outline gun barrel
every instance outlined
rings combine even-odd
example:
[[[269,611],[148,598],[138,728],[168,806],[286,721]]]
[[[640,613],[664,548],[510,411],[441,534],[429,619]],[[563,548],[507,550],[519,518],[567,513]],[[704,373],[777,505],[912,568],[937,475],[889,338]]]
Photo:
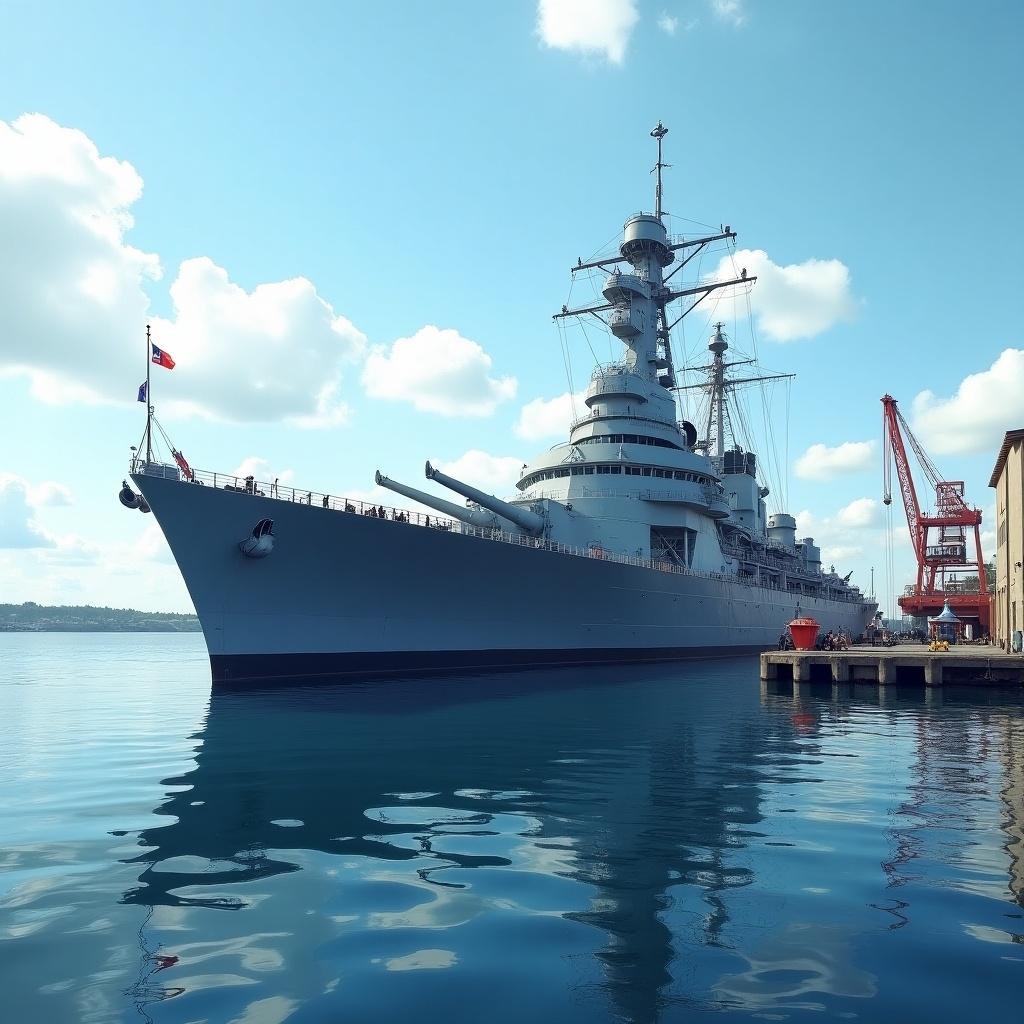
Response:
[[[390,479],[377,471],[375,477],[376,484],[403,495],[443,514],[473,526],[485,529],[499,529],[501,525],[493,514],[464,507]]]
[[[538,535],[543,531],[545,523],[542,517],[531,511],[509,503],[454,478],[433,467],[428,460],[425,467],[425,473],[427,477],[470,499],[499,516],[512,522],[531,535]]]

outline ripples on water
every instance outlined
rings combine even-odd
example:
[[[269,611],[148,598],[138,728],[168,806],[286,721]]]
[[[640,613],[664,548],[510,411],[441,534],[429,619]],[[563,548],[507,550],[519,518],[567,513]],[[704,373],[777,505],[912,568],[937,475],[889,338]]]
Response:
[[[1022,806],[1024,787],[1024,704],[1007,692],[935,697],[902,690],[880,702],[875,689],[761,692],[753,659],[671,666],[571,670],[211,695],[200,636],[0,635],[0,963],[5,1021],[283,1022],[684,1021],[703,1011],[723,1020],[841,1019],[931,1021],[1019,1017],[1024,961]]]

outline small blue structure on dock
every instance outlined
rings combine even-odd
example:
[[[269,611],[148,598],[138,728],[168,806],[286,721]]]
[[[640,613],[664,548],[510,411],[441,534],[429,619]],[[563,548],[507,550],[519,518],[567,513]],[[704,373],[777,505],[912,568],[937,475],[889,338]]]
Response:
[[[944,603],[943,610],[939,615],[928,617],[929,632],[933,639],[947,640],[952,643],[960,642],[963,625],[959,617],[951,610],[947,599]]]

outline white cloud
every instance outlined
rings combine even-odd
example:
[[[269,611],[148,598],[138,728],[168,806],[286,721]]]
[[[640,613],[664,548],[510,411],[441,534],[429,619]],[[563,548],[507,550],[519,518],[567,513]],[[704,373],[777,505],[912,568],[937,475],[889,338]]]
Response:
[[[996,530],[982,530],[980,534],[983,555],[986,560],[994,560],[996,552],[997,540]]]
[[[59,534],[44,530],[46,547],[0,551],[0,600],[15,601],[33,600],[45,604],[65,604],[70,601],[115,607],[191,611],[191,601],[158,523],[152,515],[124,509],[115,504],[111,515],[118,517],[117,541],[109,542],[72,533]],[[0,524],[5,519],[0,511]],[[3,491],[0,487],[0,506]]]
[[[4,472],[0,472],[0,488],[10,483],[17,484],[23,489],[28,505],[35,509],[46,506],[67,506],[73,504],[73,496],[69,488],[62,484],[52,481],[45,481],[36,484],[14,474]]]
[[[409,402],[418,410],[449,416],[488,417],[501,402],[513,398],[518,385],[514,377],[495,378],[490,375],[492,359],[479,344],[463,337],[456,330],[427,325],[411,337],[398,339],[390,346],[376,346],[369,354],[363,372],[363,385],[371,397]]]
[[[555,437],[565,439],[569,431],[569,426],[574,417],[582,415],[586,408],[584,402],[586,390],[575,394],[567,392],[548,400],[539,398],[531,401],[522,407],[513,429],[517,435],[527,440],[536,441]]]
[[[881,508],[877,500],[867,497],[854,499],[831,515],[822,517],[816,516],[806,509],[796,514],[798,537],[810,536],[821,549],[824,567],[835,564],[843,574],[853,567],[848,563],[852,560],[862,560],[861,556],[879,557],[885,549],[886,529],[882,521]],[[899,539],[907,533],[898,524],[893,540],[896,547],[903,547]],[[858,570],[864,572],[864,566],[857,565]]]
[[[862,497],[854,500],[839,510],[836,515],[837,520],[843,527],[860,528],[876,525],[879,517],[879,506],[876,500],[866,497]]]
[[[128,244],[125,237],[134,224],[130,210],[142,194],[143,181],[131,164],[100,155],[94,143],[80,131],[63,127],[35,113],[0,125],[0,375],[28,376],[34,396],[46,402],[132,402],[145,368],[144,330],[150,307],[144,286],[161,275],[159,259]],[[339,391],[342,364],[361,355],[366,342],[361,333],[329,306],[305,278],[260,285],[249,292],[230,281],[227,272],[205,257],[184,261],[171,288],[174,320],[153,319],[155,341],[178,361],[174,371],[154,370],[154,401],[162,412],[190,412],[216,418],[243,421],[289,419],[301,425],[325,425],[343,420],[346,408]]]
[[[104,556],[103,547],[77,534],[65,534],[52,537],[54,544],[47,546],[51,549],[40,554],[40,559],[49,568],[74,568],[98,565],[102,563],[105,567],[112,568]]]
[[[743,0],[711,0],[711,8],[717,18],[735,27],[739,27],[746,22],[746,14]]]
[[[32,379],[34,394],[50,401],[84,398],[96,400],[103,394],[136,387],[145,356],[136,325],[144,325],[148,303],[142,284],[161,275],[158,258],[126,244],[124,237],[133,222],[128,211],[142,193],[142,180],[130,164],[102,156],[84,133],[59,126],[41,114],[26,114],[9,124],[0,120],[0,329],[4,338],[0,356],[0,374],[26,374]]]
[[[912,427],[928,451],[938,454],[988,453],[993,460],[1006,430],[1024,426],[1024,350],[1007,347],[987,370],[965,376],[952,397],[942,398],[927,390],[920,392],[912,402]]]
[[[895,505],[883,516],[883,510],[873,498],[856,498],[832,514],[819,517],[805,510],[796,514],[798,537],[810,536],[821,549],[823,567],[827,571],[832,564],[842,576],[853,570],[853,582],[859,584],[866,594],[870,591],[873,568],[875,588],[880,606],[888,615],[900,615],[895,596],[903,591],[903,586],[915,579],[916,563],[902,511]],[[892,579],[888,580],[883,556],[886,549],[890,515],[893,527],[892,537],[894,560]]]
[[[844,575],[848,568],[843,568],[843,562],[863,554],[865,542],[871,540],[867,535],[861,532],[862,528],[843,521],[842,514],[857,504],[856,500],[833,516],[819,518],[806,509],[798,512],[795,517],[797,524],[797,538],[812,537],[822,553],[823,568],[827,571],[833,563]]]
[[[28,482],[11,474],[1,474],[0,479],[0,548],[13,549],[55,547],[56,542],[35,518],[36,503],[31,498],[33,488]]]
[[[169,373],[154,367],[154,404],[165,402],[174,413],[188,412],[237,421],[289,419],[306,426],[333,425],[346,416],[346,406],[337,397],[342,365],[360,357],[365,347],[365,336],[318,295],[312,283],[304,278],[259,285],[250,292],[231,281],[227,272],[205,256],[184,261],[171,290],[174,320],[153,319],[155,342],[170,352],[178,365]]]
[[[521,472],[524,463],[521,458],[512,456],[504,457],[491,455],[481,450],[471,449],[452,462],[439,461],[435,465],[445,473],[487,492],[495,494],[500,497],[512,492]]]
[[[142,559],[170,564],[174,564],[173,556],[158,522],[150,516],[147,516],[148,522],[134,544],[134,549]]]
[[[857,311],[857,303],[851,295],[849,269],[839,260],[810,259],[800,264],[776,265],[763,250],[741,250],[733,255],[724,257],[711,277],[715,280],[731,279],[745,267],[749,276],[758,278],[750,292],[751,309],[757,317],[759,329],[770,339],[781,342],[813,337],[841,322],[852,320]],[[721,289],[706,301],[720,302],[730,298],[738,289]]]
[[[846,442],[834,447],[829,447],[821,443],[813,444],[797,459],[794,467],[796,475],[804,479],[823,480],[830,480],[840,475],[863,470],[870,467],[874,453],[874,441]]]
[[[280,486],[291,485],[294,478],[294,471],[290,469],[275,469],[267,459],[257,456],[248,456],[232,471],[231,475],[243,478],[249,476],[253,476],[257,482],[271,483],[276,480]]]
[[[538,7],[537,32],[543,44],[551,48],[603,55],[609,62],[622,64],[628,42],[638,17],[636,0],[539,0]]]
[[[677,17],[671,16],[664,11],[659,17],[657,21],[658,28],[665,33],[669,35],[674,35],[679,25],[679,21]]]
[[[51,481],[46,481],[40,484],[29,486],[29,503],[36,507],[47,506],[67,506],[73,504],[73,498],[70,489],[64,485]]]
[[[863,554],[863,547],[859,545],[830,544],[822,548],[823,568],[829,569],[834,565],[845,570],[847,567],[844,563]]]

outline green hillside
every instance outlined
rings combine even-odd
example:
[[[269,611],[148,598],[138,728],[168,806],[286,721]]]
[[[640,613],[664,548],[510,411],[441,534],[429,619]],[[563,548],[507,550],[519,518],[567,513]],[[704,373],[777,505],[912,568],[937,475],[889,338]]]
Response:
[[[196,632],[201,629],[195,615],[174,613],[144,612],[135,610],[88,606],[43,606],[29,601],[22,604],[0,604],[0,632]]]

